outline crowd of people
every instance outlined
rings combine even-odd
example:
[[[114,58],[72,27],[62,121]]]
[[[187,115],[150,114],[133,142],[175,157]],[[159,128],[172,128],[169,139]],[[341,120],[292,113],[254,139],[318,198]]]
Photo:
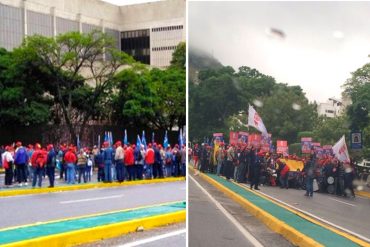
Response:
[[[48,177],[50,189],[55,186],[55,173],[59,174],[59,179],[67,184],[84,183],[91,182],[94,175],[96,174],[98,182],[110,183],[115,181],[120,182],[147,179],[157,179],[157,178],[185,176],[186,172],[186,152],[185,145],[180,146],[176,144],[172,148],[170,145],[165,148],[161,145],[156,143],[151,143],[146,146],[142,145],[138,146],[129,144],[124,145],[118,140],[114,145],[110,145],[109,142],[104,142],[102,147],[94,146],[91,148],[86,147],[78,149],[78,146],[63,144],[55,148],[53,144],[49,144],[43,147],[38,142],[34,145],[23,146],[21,141],[19,141],[12,145],[2,146],[0,149],[1,158],[0,163],[5,172],[5,176],[4,183],[6,188],[15,186],[24,187],[30,182],[33,188],[42,186],[43,179]]]
[[[295,155],[284,156],[275,152],[263,152],[257,147],[243,143],[226,145],[222,142],[217,145],[210,145],[206,143],[196,144],[189,148],[189,155],[196,171],[195,176],[200,172],[211,173],[231,179],[238,183],[249,183],[251,189],[259,190],[259,185],[279,186],[286,189],[291,188],[302,189],[306,190],[305,196],[313,197],[313,191],[326,192],[342,196],[354,197],[353,182],[356,176],[353,163],[345,162],[341,162],[332,155],[326,154],[318,156],[314,149],[304,157],[299,157]],[[293,160],[303,162],[303,168],[291,169],[287,163],[288,160]]]

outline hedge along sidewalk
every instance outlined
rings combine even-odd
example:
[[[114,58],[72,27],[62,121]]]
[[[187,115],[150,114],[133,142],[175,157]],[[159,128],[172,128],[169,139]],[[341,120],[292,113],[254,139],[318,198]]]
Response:
[[[179,222],[186,221],[186,205],[185,201],[180,201],[150,206],[98,214],[36,224],[0,229],[0,246],[67,246],[96,241],[101,239],[115,237],[127,233],[135,231],[139,227],[146,229]]]
[[[53,188],[34,188],[20,189],[22,188],[16,189],[4,189],[0,190],[0,197],[11,196],[23,195],[36,194],[47,193],[67,191],[80,190],[88,189],[105,188],[113,187],[128,186],[147,184],[161,183],[172,182],[183,181],[186,179],[183,177],[169,177],[171,178],[166,178],[146,180],[127,181],[121,183],[117,182],[109,183],[91,183],[87,184],[69,185],[65,185],[57,186]]]
[[[251,213],[261,220],[270,228],[274,231],[282,235],[294,244],[300,246],[370,246],[370,244],[362,240],[348,234],[321,224],[318,222],[314,223],[314,220],[308,220],[308,217],[303,217],[297,213],[282,206],[277,203],[272,201],[267,198],[231,182],[225,179],[212,174],[201,174],[201,177],[229,196],[235,201],[239,203]]]

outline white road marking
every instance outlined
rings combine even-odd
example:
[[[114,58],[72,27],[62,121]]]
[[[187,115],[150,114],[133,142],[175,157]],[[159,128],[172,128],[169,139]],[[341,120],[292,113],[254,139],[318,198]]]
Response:
[[[333,198],[328,198],[331,200],[345,204],[350,206],[357,207],[356,205],[341,201],[342,200],[338,200]]]
[[[138,246],[149,243],[157,241],[163,239],[186,233],[186,229],[181,229],[183,230],[179,230],[164,234],[156,236],[153,237],[140,240],[129,243],[123,245],[119,245],[119,247],[131,247]]]
[[[188,177],[201,189],[204,194],[206,194],[215,205],[234,225],[243,235],[253,246],[258,247],[263,247],[263,245],[249,232],[226,210],[210,193],[205,189],[190,175]]]
[[[115,198],[120,198],[124,196],[122,195],[113,195],[115,196],[99,197],[91,198],[76,200],[65,201],[61,201],[60,204],[66,204],[75,203],[84,202],[100,200],[110,199]]]
[[[333,227],[348,233],[357,237],[365,241],[370,242],[370,239],[360,234],[354,232],[343,227],[337,225],[331,222],[317,216],[304,210],[300,209],[278,199],[272,196],[267,194],[260,191],[257,192],[267,197],[293,209],[304,214]]]

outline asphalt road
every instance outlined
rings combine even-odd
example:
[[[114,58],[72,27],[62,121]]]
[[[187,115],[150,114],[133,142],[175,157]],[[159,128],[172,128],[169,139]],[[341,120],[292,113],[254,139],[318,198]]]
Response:
[[[220,192],[214,187],[198,177],[193,177],[196,182],[190,176],[189,181],[189,247],[204,247],[208,246],[217,247],[231,246],[235,247],[244,246],[257,246],[255,241],[263,246],[271,246],[272,242],[275,246],[293,246],[281,236],[273,232],[257,219],[249,214],[245,209]],[[215,202],[203,191],[197,186],[197,182],[214,198]],[[225,215],[229,214],[236,221],[236,225]],[[214,203],[218,203],[228,212],[225,213]],[[245,232],[249,233],[252,237],[246,236]]]
[[[260,187],[261,192],[280,200],[294,207],[314,215],[341,227],[345,228],[355,233],[370,239],[370,216],[369,212],[370,208],[370,198],[358,197],[351,199],[327,194],[315,193],[313,197],[309,198],[304,196],[305,191],[293,189],[281,189],[278,187],[270,187],[266,186],[264,187]]]
[[[152,229],[147,231],[130,233],[116,238],[107,239],[92,243],[80,245],[78,246],[83,247],[93,247],[97,246],[102,247],[112,246],[129,247],[139,246],[142,247],[161,247],[165,246],[178,247],[186,247],[186,223],[180,223]]]
[[[0,228],[8,227],[60,219],[104,212],[146,206],[169,202],[186,200],[186,184],[184,180],[179,182],[141,185],[132,186],[98,189],[71,191],[54,193],[19,196],[5,197],[0,198]]]

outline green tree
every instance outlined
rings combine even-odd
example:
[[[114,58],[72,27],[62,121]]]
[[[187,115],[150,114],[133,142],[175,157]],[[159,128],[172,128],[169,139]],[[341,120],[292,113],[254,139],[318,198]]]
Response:
[[[186,68],[186,43],[184,42],[180,42],[174,52],[172,56],[172,59],[170,63],[171,65],[171,67],[173,67],[185,70]]]
[[[106,99],[113,88],[113,79],[116,72],[122,65],[132,64],[133,59],[126,54],[114,48],[114,44],[113,39],[100,31],[95,31],[88,34],[84,34],[77,32],[72,32],[59,35],[56,39],[37,35],[28,37],[19,48],[15,49],[14,53],[19,61],[32,61],[33,65],[38,67],[44,73],[53,79],[52,83],[48,84],[46,88],[47,92],[54,97],[56,107],[60,109],[64,121],[68,127],[72,140],[75,141],[78,134],[82,140],[88,121],[99,116],[105,107]],[[103,60],[104,55],[107,59]]]
[[[320,142],[322,146],[323,145],[334,145],[341,137],[343,135],[349,136],[348,121],[347,117],[345,116],[341,116],[343,117],[329,118],[325,117],[321,117],[318,119],[319,125],[318,123],[313,131],[313,138],[315,142]]]
[[[263,106],[256,109],[259,113],[264,122],[267,129],[273,136],[273,140],[280,139],[288,140],[288,143],[295,143],[298,138],[297,133],[304,130],[311,130],[317,116],[315,106],[309,103],[302,90],[295,86],[291,87],[284,84],[276,84],[272,89],[271,95],[262,97],[261,100]]]
[[[186,71],[184,66],[180,66],[180,63],[174,63],[170,67],[164,70],[155,68],[151,69],[142,65],[133,67],[133,68],[121,71],[116,77],[117,86],[118,92],[113,100],[113,104],[115,119],[120,123],[138,126],[170,130],[175,126],[183,127],[186,122]],[[177,50],[182,52],[174,52],[172,61],[181,60],[178,56],[185,57],[185,44],[180,44]]]
[[[352,103],[347,109],[347,113],[349,117],[350,123],[350,128],[360,130],[358,129],[363,129],[370,125],[370,63],[358,69],[352,73],[352,77],[348,79],[344,85],[344,95],[351,97]]]
[[[28,63],[19,63],[15,58],[13,52],[9,52],[4,49],[0,49],[0,126],[21,126],[37,124],[47,123],[50,117],[49,107],[52,105],[52,100],[48,95],[44,94],[43,83],[50,81],[50,78],[45,77],[40,71],[34,68]]]

